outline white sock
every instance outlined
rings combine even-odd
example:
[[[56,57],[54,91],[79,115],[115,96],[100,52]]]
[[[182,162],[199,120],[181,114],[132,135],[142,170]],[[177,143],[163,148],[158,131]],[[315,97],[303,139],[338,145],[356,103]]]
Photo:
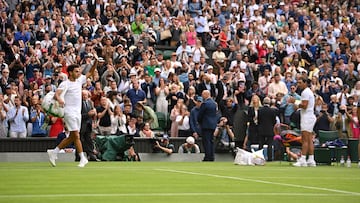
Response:
[[[79,153],[79,155],[81,159],[85,159],[85,157],[84,152],[80,152],[82,153]]]
[[[301,160],[302,161],[306,161],[306,155],[301,155],[300,161]]]
[[[56,147],[54,150],[55,153],[59,153],[60,150],[59,147]]]
[[[307,160],[314,161],[314,155],[309,155],[309,159]]]

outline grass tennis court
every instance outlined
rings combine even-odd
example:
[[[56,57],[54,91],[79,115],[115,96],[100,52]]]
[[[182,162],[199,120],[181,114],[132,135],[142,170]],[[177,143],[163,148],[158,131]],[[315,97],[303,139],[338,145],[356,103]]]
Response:
[[[327,202],[359,202],[360,196],[360,170],[354,163],[350,169],[337,166],[319,166],[315,168],[295,168],[284,162],[275,162],[269,163],[265,166],[239,166],[224,162],[204,163],[142,162],[91,162],[84,168],[77,168],[75,163],[58,162],[55,168],[50,167],[49,163],[0,163],[0,202],[23,202],[30,203],[53,202],[80,203],[119,202],[154,203],[165,202],[169,203],[182,202],[204,202],[208,203],[243,202]]]

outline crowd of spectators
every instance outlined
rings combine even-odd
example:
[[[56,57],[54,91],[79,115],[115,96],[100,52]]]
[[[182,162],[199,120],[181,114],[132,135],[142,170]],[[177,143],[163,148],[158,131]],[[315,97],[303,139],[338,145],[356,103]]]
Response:
[[[248,119],[233,119],[238,114],[247,116],[249,105],[252,112],[258,108],[265,97],[271,98],[271,107],[277,109],[279,122],[294,125],[291,120],[295,111],[294,104],[299,98],[300,93],[296,84],[297,78],[306,77],[316,98],[317,129],[337,129],[343,136],[357,138],[359,134],[356,110],[360,94],[359,72],[360,68],[360,9],[357,1],[332,0],[176,0],[88,0],[36,0],[8,1],[0,0],[0,64],[1,68],[0,97],[0,137],[53,136],[64,130],[62,119],[47,115],[42,110],[40,104],[45,94],[56,89],[60,82],[67,79],[67,66],[75,63],[81,65],[82,73],[86,74],[97,60],[95,76],[87,81],[83,88],[89,91],[93,106],[99,111],[93,119],[93,126],[95,133],[128,133],[144,137],[154,137],[153,131],[159,127],[157,115],[161,112],[171,123],[167,129],[171,137],[201,136],[195,117],[202,100],[200,96],[203,90],[209,90],[212,98],[218,103],[219,117],[227,118],[229,129],[233,129],[236,143],[243,142],[247,132],[256,134],[256,113]],[[236,126],[249,126],[249,130],[240,129]],[[247,140],[256,141],[248,136]],[[170,54],[166,54],[168,50],[173,50]]]

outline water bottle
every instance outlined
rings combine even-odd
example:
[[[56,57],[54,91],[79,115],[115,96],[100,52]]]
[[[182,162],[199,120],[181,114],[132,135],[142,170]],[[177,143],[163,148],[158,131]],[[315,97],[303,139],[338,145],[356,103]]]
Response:
[[[288,156],[286,152],[285,152],[283,156],[283,160],[286,161],[288,161]]]
[[[351,166],[351,160],[349,155],[347,158],[346,164],[349,169]]]
[[[340,166],[344,167],[345,163],[344,156],[341,156],[340,162]]]

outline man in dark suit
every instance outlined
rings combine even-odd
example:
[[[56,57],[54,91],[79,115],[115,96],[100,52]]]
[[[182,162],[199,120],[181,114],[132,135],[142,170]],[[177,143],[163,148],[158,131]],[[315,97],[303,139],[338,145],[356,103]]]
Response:
[[[205,74],[203,77],[203,81],[202,81],[198,84],[196,88],[197,92],[198,95],[202,95],[202,92],[205,90],[209,90],[211,98],[215,98],[216,94],[216,87],[212,82],[211,84],[211,80],[209,76],[210,75]]]
[[[100,15],[103,15],[104,7],[104,5],[102,1],[98,0],[92,0],[88,1],[88,9],[90,14],[92,18],[95,18],[96,12],[95,13],[96,8],[100,8],[99,9],[101,13]]]
[[[262,129],[258,131],[259,143],[259,149],[262,149],[264,144],[267,144],[268,147],[267,152],[268,157],[268,161],[272,161],[272,151],[273,139],[274,135],[273,128],[276,123],[276,111],[270,107],[270,105],[271,101],[269,97],[265,97],[263,101],[263,107],[260,108],[258,112],[258,129]]]
[[[154,108],[155,104],[155,99],[156,101],[155,94],[156,84],[152,81],[152,77],[150,75],[146,74],[145,76],[145,80],[142,84],[141,82],[141,89],[145,92],[146,96],[146,104],[152,108]]]
[[[215,128],[216,128],[218,119],[217,116],[217,105],[213,99],[211,97],[210,92],[209,90],[205,90],[202,92],[203,102],[200,107],[198,119],[198,121],[201,127],[201,132],[202,140],[205,151],[205,156],[203,160],[204,161],[214,161],[214,145],[213,140]]]
[[[224,102],[231,94],[231,89],[228,83],[229,81],[229,77],[226,75],[224,75],[223,78],[216,83],[217,94],[215,100],[217,103]]]
[[[90,99],[90,92],[87,90],[82,90],[82,107],[81,112],[82,116],[81,120],[80,137],[84,152],[86,152],[87,156],[88,156],[90,161],[99,161],[93,152],[94,148],[93,143],[91,136],[92,130],[92,118],[96,115],[96,111]],[[80,161],[80,157],[76,157],[79,158]]]

